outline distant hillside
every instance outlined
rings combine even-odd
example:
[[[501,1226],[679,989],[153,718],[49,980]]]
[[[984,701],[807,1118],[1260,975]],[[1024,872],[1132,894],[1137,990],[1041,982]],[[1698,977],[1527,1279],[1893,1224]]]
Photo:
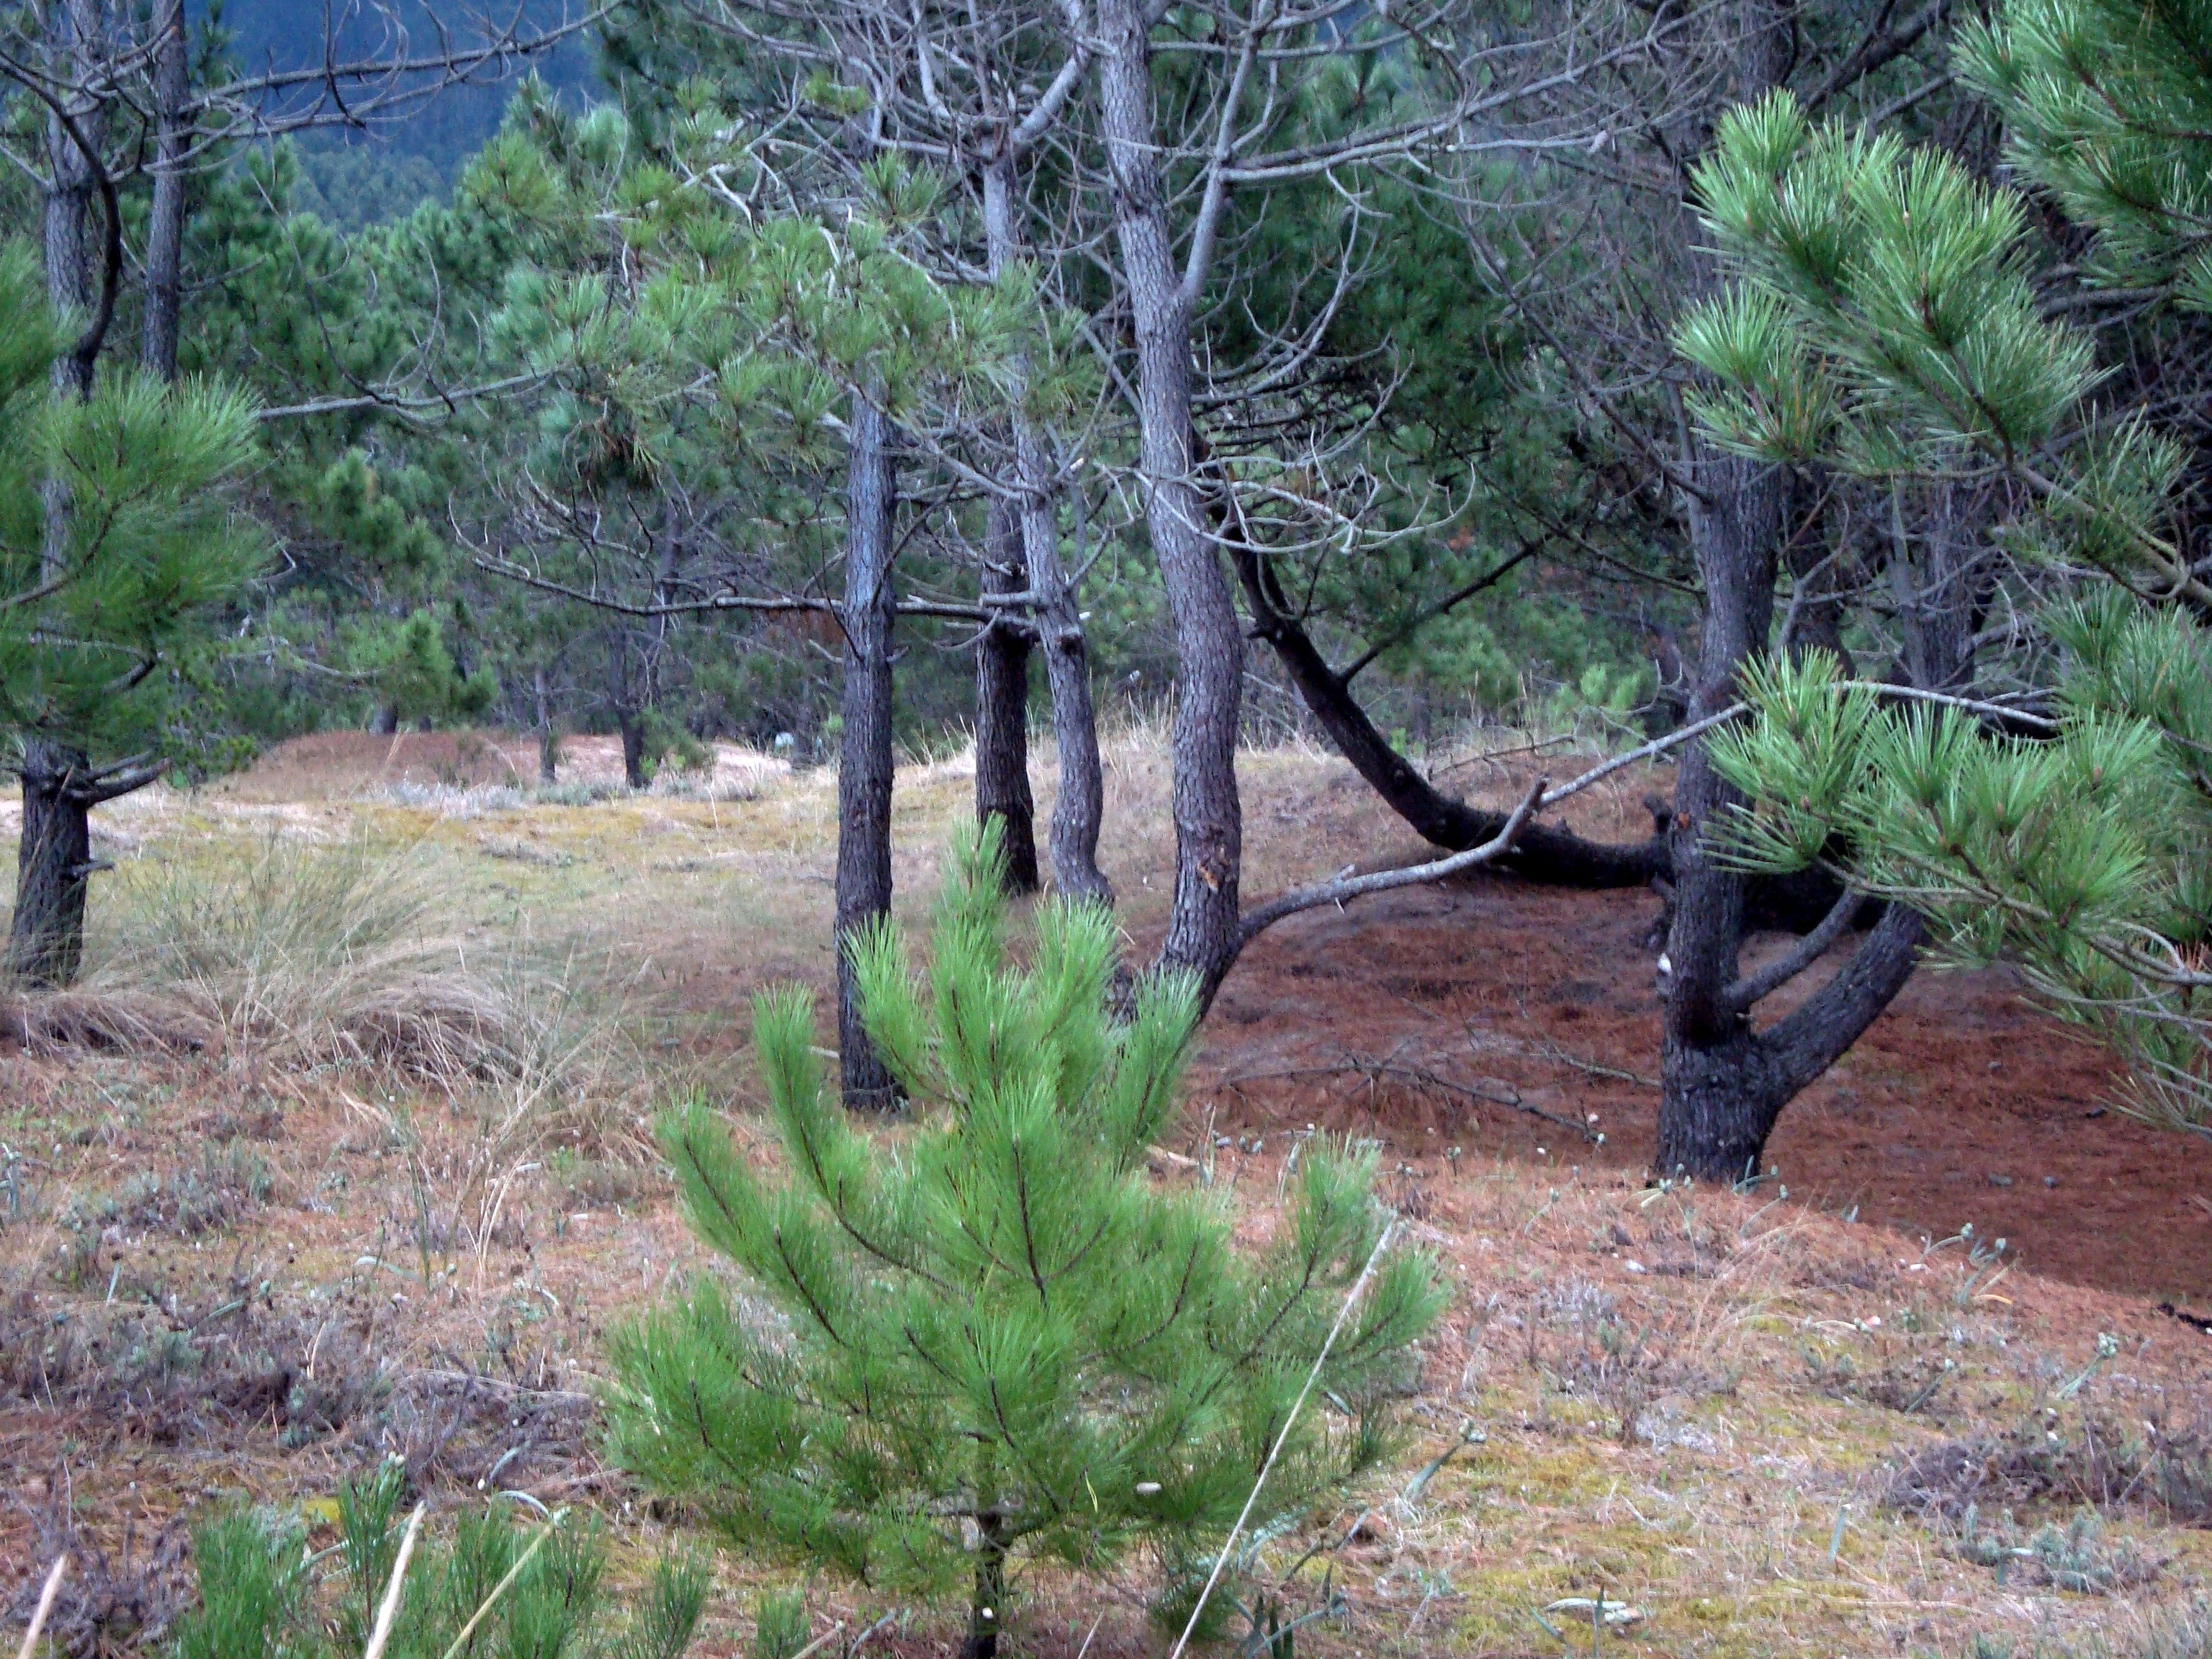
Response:
[[[447,191],[466,161],[495,131],[522,70],[518,67],[503,81],[450,88],[367,133],[332,131],[302,136],[300,145],[310,188],[306,205],[339,222],[358,226],[404,214]],[[396,20],[408,55],[421,57],[438,51],[440,19],[455,46],[483,38],[483,31],[454,0],[396,0],[388,17],[355,0],[232,0],[216,5],[197,0],[193,9],[204,22],[211,9],[230,38],[229,55],[245,70],[313,66],[324,59],[327,17],[336,21],[333,57],[343,62],[381,55],[391,51]],[[569,97],[587,100],[597,94],[594,40],[584,33],[571,37],[532,64],[538,74]],[[523,0],[524,27],[543,29],[575,12],[574,0]],[[513,15],[512,4],[484,8],[502,19]]]

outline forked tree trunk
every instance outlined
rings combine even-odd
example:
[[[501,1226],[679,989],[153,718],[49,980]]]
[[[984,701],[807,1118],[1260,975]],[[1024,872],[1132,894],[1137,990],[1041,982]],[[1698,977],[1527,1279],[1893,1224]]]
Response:
[[[856,992],[849,945],[857,932],[889,914],[892,895],[890,816],[894,781],[892,645],[895,600],[890,569],[895,526],[896,480],[890,425],[867,397],[854,396],[849,441],[843,628],[845,641],[842,744],[838,783],[839,828],[836,908],[841,1072],[843,1103],[850,1109],[884,1110],[896,1104],[894,1082],[867,1038]]]
[[[1857,1042],[1910,979],[1924,933],[1920,917],[1901,906],[1890,905],[1842,968],[1789,1015],[1761,1032],[1731,994],[1741,978],[1740,952],[1747,881],[1712,860],[1708,836],[1741,798],[1721,778],[1699,743],[1682,760],[1670,837],[1675,898],[1668,948],[1670,967],[1662,1023],[1662,1097],[1655,1167],[1662,1176],[1735,1182],[1759,1174],[1766,1143],[1784,1107]],[[1691,529],[1707,600],[1699,679],[1689,716],[1700,719],[1734,701],[1738,671],[1766,645],[1783,522],[1784,482],[1772,468],[1705,451],[1697,477],[1705,496],[1691,507]]]
[[[1034,800],[1028,772],[1027,703],[1032,644],[1027,631],[1014,617],[1005,617],[986,629],[976,643],[975,805],[979,826],[995,817],[1000,820],[1006,890],[1016,896],[1035,892],[1039,885]],[[1014,502],[1000,497],[989,504],[982,585],[985,593],[1015,594],[1027,589],[1026,562],[1022,557],[1019,514]]]
[[[1099,0],[1098,112],[1112,179],[1115,229],[1137,345],[1140,471],[1150,538],[1171,611],[1177,657],[1177,701],[1172,731],[1172,811],[1176,830],[1176,866],[1172,908],[1158,966],[1194,976],[1203,1004],[1210,1001],[1239,949],[1242,822],[1236,767],[1242,688],[1243,639],[1194,473],[1192,302],[1177,265],[1161,186],[1149,61],[1151,8],[1146,0]]]
[[[82,965],[88,877],[93,868],[89,836],[89,805],[84,757],[40,738],[25,744],[21,776],[22,809],[16,889],[8,945],[7,966],[11,977],[35,986],[61,988],[74,983]]]
[[[144,309],[141,349],[141,366],[167,384],[177,377],[182,301],[183,246],[190,134],[185,110],[188,96],[188,51],[184,0],[155,0],[155,83],[156,142],[144,257]]]
[[[1103,808],[1103,784],[1086,638],[1076,586],[1061,558],[1056,508],[1056,471],[1049,443],[1018,407],[1012,420],[1020,548],[1037,636],[1042,643],[1058,760],[1059,784],[1049,831],[1049,859],[1054,888],[1064,900],[1112,906],[1115,896],[1097,862]],[[1015,204],[1016,161],[1004,148],[987,165],[984,174],[985,227],[990,268],[994,276],[1025,252]]]

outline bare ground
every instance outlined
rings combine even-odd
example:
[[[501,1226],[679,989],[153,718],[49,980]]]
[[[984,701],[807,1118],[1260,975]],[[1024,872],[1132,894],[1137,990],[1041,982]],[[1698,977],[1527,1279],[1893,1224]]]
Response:
[[[1227,1184],[1263,1226],[1295,1139],[1314,1126],[1381,1142],[1389,1196],[1458,1284],[1393,1471],[1266,1557],[1296,1607],[1314,1604],[1324,1574],[1348,1596],[1342,1618],[1299,1632],[1309,1652],[1556,1653],[1560,1599],[1603,1594],[1638,1611],[1602,1644],[1680,1654],[1962,1651],[1974,1633],[2115,1631],[2204,1585],[2212,1511],[2212,1334],[2179,1317],[2212,1304],[2212,1147],[2149,1131],[2103,1106],[2103,1062],[1994,975],[1923,975],[1844,1066],[1790,1111],[1774,1146],[1783,1180],[1749,1195],[1645,1188],[1657,1045],[1649,895],[1569,895],[1485,878],[1296,919],[1260,942],[1229,982],[1204,1039],[1172,1178]],[[64,1537],[98,1547],[125,1585],[179,1516],[225,1492],[313,1505],[340,1474],[395,1451],[442,1505],[497,1485],[605,1510],[635,1571],[669,1525],[594,1455],[595,1343],[605,1324],[697,1260],[642,1143],[651,1094],[690,1085],[727,1094],[747,1134],[744,997],[771,979],[827,980],[831,781],[731,751],[709,779],[582,805],[529,801],[529,744],[338,735],[289,746],[224,789],[125,802],[103,830],[125,883],[230,860],[271,840],[399,848],[448,895],[435,920],[456,951],[549,961],[622,1016],[619,1064],[568,1079],[552,1103],[492,1082],[435,1089],[377,1066],[277,1060],[266,1042],[216,1035],[196,1049],[16,1043],[0,1054],[0,1595],[12,1594]],[[1246,762],[1252,891],[1419,854],[1340,764],[1292,750]],[[1107,864],[1140,948],[1163,919],[1164,756],[1139,732],[1114,748]],[[1102,1589],[1038,1577],[1021,1615],[1021,1652],[1162,1652],[1138,1563]],[[901,909],[919,912],[969,778],[957,760],[902,774],[898,826]],[[2009,1510],[2013,1548],[2094,1503],[2105,1534],[2069,1543],[2091,1590],[1978,1564],[1967,1504],[1986,1542]],[[741,1652],[747,1596],[772,1571],[726,1554],[709,1654]],[[1640,781],[1577,811],[1590,831],[1633,832]],[[863,1593],[821,1583],[813,1605],[856,1630],[881,1613]],[[112,1590],[79,1622],[127,1645],[133,1597]],[[949,1652],[947,1631],[925,1619],[878,1650]],[[575,741],[571,773],[611,773],[611,744]],[[1502,799],[1527,763],[1508,759],[1476,774]]]

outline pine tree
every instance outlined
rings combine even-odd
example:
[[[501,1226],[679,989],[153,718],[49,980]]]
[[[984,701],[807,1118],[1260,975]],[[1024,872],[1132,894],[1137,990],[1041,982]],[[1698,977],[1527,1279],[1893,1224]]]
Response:
[[[2019,193],[1984,185],[1948,155],[1808,123],[1785,96],[1732,115],[1699,181],[1706,216],[1740,278],[1733,291],[1690,321],[1682,345],[1720,384],[1697,412],[1723,445],[1765,460],[1814,463],[1885,486],[1901,526],[1936,491],[1966,485],[2006,490],[2021,506],[1998,533],[2008,562],[1985,579],[1978,607],[2015,606],[2030,646],[2008,665],[2015,689],[2000,702],[1904,702],[1850,679],[1824,653],[1767,666],[1747,682],[1757,718],[1714,741],[1714,764],[1753,799],[1718,838],[1729,859],[1769,871],[1830,862],[1862,890],[1910,904],[1937,923],[1940,947],[1954,961],[2015,960],[2052,1006],[2111,1042],[2132,1071],[2121,1104],[2154,1122],[2212,1133],[2212,644],[2198,618],[2212,596],[2168,520],[2188,452],[2142,412],[2100,400],[2097,341],[2045,306],[2029,205]],[[1966,79],[2000,104],[2021,174],[2092,229],[2085,310],[2114,289],[2188,313],[2212,310],[2196,213],[2212,155],[2193,132],[2212,95],[2203,54],[2212,16],[2200,7],[2142,9],[2096,0],[2025,0],[1968,31],[1959,51]]]
[[[243,399],[206,384],[167,387],[148,374],[103,378],[84,398],[54,392],[48,372],[66,343],[44,301],[35,263],[20,246],[0,250],[0,724],[13,748],[4,764],[22,777],[25,803],[7,968],[33,983],[65,985],[76,976],[82,951],[91,807],[139,787],[203,749],[214,709],[192,681],[213,646],[215,612],[254,574],[264,544],[240,514],[229,488],[256,453],[255,419]]]
[[[1147,1151],[1169,1125],[1195,1004],[1192,986],[1167,977],[1148,982],[1125,1030],[1104,1012],[1116,953],[1109,917],[1097,908],[1051,907],[1041,914],[1028,970],[1008,964],[995,825],[957,853],[938,910],[927,986],[909,975],[894,927],[872,929],[855,954],[869,1034],[921,1116],[910,1133],[861,1133],[826,1096],[805,994],[773,991],[757,1002],[757,1037],[787,1168],[780,1182],[757,1174],[707,1106],[695,1103],[669,1114],[661,1129],[696,1231],[745,1275],[742,1291],[708,1279],[615,1339],[617,1455],[658,1489],[690,1498],[738,1543],[768,1546],[866,1582],[930,1594],[970,1577],[969,1659],[994,1654],[1012,1567],[1042,1555],[1095,1571],[1142,1542],[1185,1566],[1230,1528],[1319,1361],[1313,1398],[1340,1411],[1298,1415],[1253,1508],[1261,1521],[1294,1514],[1379,1454],[1382,1406],[1442,1302],[1435,1266],[1421,1254],[1384,1251],[1358,1309],[1330,1345],[1331,1324],[1384,1238],[1370,1157],[1315,1144],[1300,1163],[1274,1243],[1255,1259],[1231,1246],[1231,1217],[1214,1196],[1158,1188],[1146,1176]]]

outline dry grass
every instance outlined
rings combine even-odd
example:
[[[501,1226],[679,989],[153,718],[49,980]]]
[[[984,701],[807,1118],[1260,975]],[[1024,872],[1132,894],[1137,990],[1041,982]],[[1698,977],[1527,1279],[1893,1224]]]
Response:
[[[213,1492],[312,1505],[343,1472],[396,1451],[437,1503],[475,1502],[479,1482],[600,1507],[637,1563],[671,1523],[596,1462],[592,1402],[603,1324],[702,1263],[637,1121],[656,1091],[699,1079],[743,1098],[743,998],[764,979],[826,977],[833,776],[777,769],[733,792],[540,799],[510,784],[138,801],[105,843],[122,867],[94,890],[100,958],[83,992],[11,1005],[0,1061],[0,1475],[25,1506],[0,1513],[0,1596],[29,1577],[45,1530],[74,1528],[118,1563],[125,1521],[145,1542]],[[2120,1653],[2202,1656],[2212,1493],[2212,1339],[2132,1301],[2004,1271],[1966,1238],[1923,1241],[1812,1212],[1774,1195],[1650,1189],[1559,1161],[1449,1157],[1436,1140],[1388,1147],[1386,1192],[1457,1285],[1391,1468],[1341,1510],[1254,1550],[1242,1598],[1266,1591],[1291,1616],[1335,1606],[1296,1636],[1305,1655],[1753,1655]],[[1292,747],[1246,759],[1249,884],[1260,892],[1334,870],[1358,851],[1323,813],[1361,799],[1339,765]],[[1109,749],[1108,866],[1139,940],[1163,917],[1171,848],[1162,738],[1138,726]],[[1017,1622],[1024,1653],[1103,1656],[1164,1650],[1146,1613],[1155,1575],[1141,1562],[1098,1584],[1039,1572]],[[926,905],[946,827],[968,811],[972,761],[950,755],[902,772],[896,824],[900,908]],[[736,1653],[760,1589],[805,1588],[817,1630],[868,1628],[886,1610],[866,1595],[726,1554],[708,1654]],[[1231,1199],[1255,1237],[1274,1223],[1287,1139],[1251,1152],[1194,1134],[1182,1149]],[[886,1653],[940,1652],[951,1626],[921,1616],[879,1639]],[[1496,756],[1497,791],[1571,767],[1550,752]],[[1638,784],[1585,805],[1589,830],[1637,826]],[[1591,1628],[1597,1595],[1638,1615]],[[2092,1370],[2099,1331],[2119,1341]]]

